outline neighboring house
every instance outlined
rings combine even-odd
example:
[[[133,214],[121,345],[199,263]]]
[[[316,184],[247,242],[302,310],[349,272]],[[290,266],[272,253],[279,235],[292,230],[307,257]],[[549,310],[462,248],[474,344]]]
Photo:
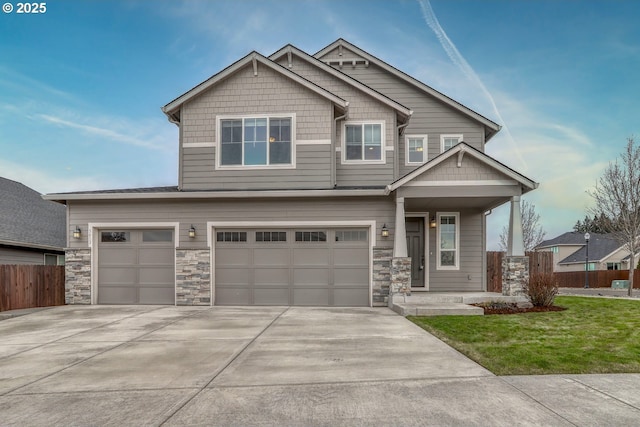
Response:
[[[584,233],[574,232],[567,232],[555,238],[541,242],[534,250],[553,252],[553,258],[554,272],[573,271],[585,271],[585,265],[587,261],[587,247]],[[590,233],[588,252],[588,260],[589,270],[629,270],[629,251],[624,249],[610,234],[604,234]]]
[[[341,38],[312,56],[288,44],[268,58],[254,51],[162,107],[163,112],[179,129],[179,170],[177,187],[114,190],[47,195],[48,199],[67,204],[69,211],[68,231],[80,230],[79,238],[70,240],[67,252],[67,303],[369,306],[386,305],[391,282],[406,272],[415,291],[484,291],[486,287],[486,213],[510,200],[513,218],[519,216],[519,196],[538,187],[535,182],[485,154],[485,145],[501,128],[497,124]],[[513,238],[517,250],[523,238],[517,226]]]
[[[0,264],[43,264],[60,265],[64,264],[64,249],[66,245],[66,210],[65,206],[43,199],[40,193],[20,183],[0,177]]]

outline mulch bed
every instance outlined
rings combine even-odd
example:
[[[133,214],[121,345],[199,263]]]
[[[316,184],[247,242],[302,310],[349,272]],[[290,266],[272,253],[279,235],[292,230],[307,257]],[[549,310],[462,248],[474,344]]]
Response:
[[[484,308],[484,315],[497,315],[514,314],[536,312],[546,312],[563,311],[567,308],[558,306],[542,307],[521,308],[514,306],[497,308],[485,307],[481,304],[473,304],[473,305]]]

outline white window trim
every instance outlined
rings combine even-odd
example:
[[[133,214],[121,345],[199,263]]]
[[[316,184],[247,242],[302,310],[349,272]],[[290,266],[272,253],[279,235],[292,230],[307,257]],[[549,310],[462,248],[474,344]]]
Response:
[[[428,157],[428,134],[412,134],[405,136],[405,165],[420,165],[425,163]],[[411,162],[409,159],[409,139],[423,139],[423,160],[420,162]]]
[[[272,114],[250,114],[222,115],[216,116],[216,141],[215,145],[216,153],[216,161],[215,166],[217,170],[259,170],[282,169],[296,169],[296,113],[274,113]],[[221,165],[221,120],[243,119],[243,133],[244,131],[244,119],[253,118],[259,119],[264,118],[268,119],[273,118],[291,118],[291,164],[259,165]],[[243,147],[244,145],[244,136],[243,138]]]
[[[446,139],[453,138],[457,138],[459,143],[464,140],[463,139],[463,134],[444,134],[440,135],[440,151],[441,153],[445,152],[444,144],[444,140]]]
[[[437,270],[460,270],[460,247],[459,243],[460,237],[460,216],[459,212],[437,212],[437,228],[436,237],[437,259]],[[441,237],[440,232],[441,234],[441,216],[454,216],[455,218],[456,231],[455,242],[455,266],[441,266],[441,243],[440,241]]]
[[[386,146],[385,123],[384,121],[371,120],[373,121],[346,121],[342,123],[341,153],[341,163],[344,164],[362,165],[371,164],[386,164]],[[379,124],[381,127],[381,160],[346,160],[346,125],[365,125],[367,124]]]

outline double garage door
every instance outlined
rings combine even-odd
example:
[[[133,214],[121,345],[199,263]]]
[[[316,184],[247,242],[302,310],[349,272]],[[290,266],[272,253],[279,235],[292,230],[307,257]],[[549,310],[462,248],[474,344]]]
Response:
[[[174,234],[172,229],[160,230],[102,230],[98,232],[98,248],[99,252],[98,261],[98,303],[105,304],[175,304],[175,257]]]
[[[340,306],[369,306],[369,232],[366,228],[334,229],[216,229],[214,233],[215,249],[215,300],[217,305],[279,305]]]
[[[213,236],[214,248],[215,279],[214,292],[216,305],[297,305],[320,306],[370,306],[370,289],[369,233],[367,228],[318,228],[314,229],[216,229]],[[98,304],[175,304],[175,257],[174,230],[155,230],[115,229],[98,231]]]

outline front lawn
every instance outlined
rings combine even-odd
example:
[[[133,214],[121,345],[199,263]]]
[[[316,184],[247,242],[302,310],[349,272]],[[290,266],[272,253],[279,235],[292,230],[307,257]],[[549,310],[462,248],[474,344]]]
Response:
[[[505,315],[465,316],[407,317],[412,321],[488,369],[498,375],[520,375],[574,373],[619,373],[640,372],[640,300],[575,297],[557,297],[554,304],[568,308],[564,311]]]

